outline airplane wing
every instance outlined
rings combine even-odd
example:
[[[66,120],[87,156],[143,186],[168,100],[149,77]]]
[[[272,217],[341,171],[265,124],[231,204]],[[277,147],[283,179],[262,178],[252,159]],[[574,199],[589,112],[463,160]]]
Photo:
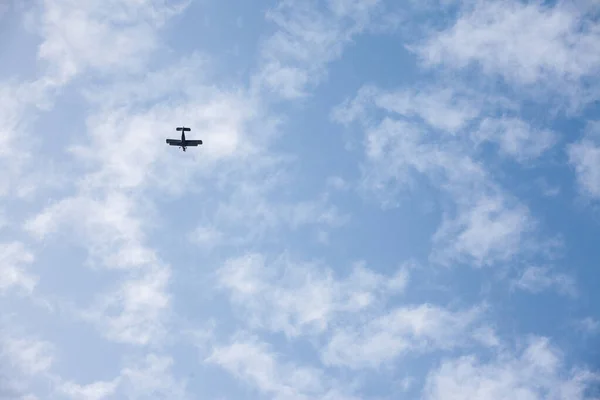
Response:
[[[166,143],[173,146],[182,146],[183,144],[181,140],[173,139],[166,139]]]
[[[185,146],[196,146],[201,145],[203,144],[202,140],[186,140],[185,142]]]

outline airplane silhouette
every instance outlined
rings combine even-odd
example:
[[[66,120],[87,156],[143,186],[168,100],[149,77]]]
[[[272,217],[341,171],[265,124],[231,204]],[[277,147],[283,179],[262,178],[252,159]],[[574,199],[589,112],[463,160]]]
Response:
[[[175,139],[166,139],[166,143],[172,146],[177,146],[181,147],[184,152],[186,151],[186,147],[191,146],[197,146],[203,144],[202,140],[187,140],[185,137],[185,132],[191,131],[191,129],[186,127],[177,127],[175,131],[181,131],[181,140]]]

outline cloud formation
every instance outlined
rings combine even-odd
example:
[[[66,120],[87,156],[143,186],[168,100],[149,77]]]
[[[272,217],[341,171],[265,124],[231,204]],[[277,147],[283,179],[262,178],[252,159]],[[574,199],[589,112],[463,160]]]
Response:
[[[526,346],[515,354],[503,352],[488,362],[484,362],[473,356],[464,356],[457,359],[443,361],[438,369],[429,374],[425,385],[424,399],[467,399],[476,398],[499,399],[516,396],[533,399],[551,398],[564,399],[586,399],[587,386],[597,382],[598,376],[586,371],[564,371],[563,355],[544,338],[532,337],[527,340]]]
[[[447,29],[443,30],[424,41],[414,49],[426,65],[445,65],[459,70],[474,65],[486,74],[499,76],[510,82],[533,89],[534,93],[560,94],[577,105],[597,98],[598,92],[591,80],[600,67],[600,59],[597,52],[599,29],[593,21],[598,8],[593,2],[581,1],[573,3],[560,1],[553,5],[536,2],[525,3],[511,0],[490,2],[482,1],[465,2],[462,15]]]
[[[0,75],[0,299],[0,396],[24,399],[260,398],[293,399],[366,399],[407,397],[422,400],[504,398],[591,400],[597,397],[598,374],[593,353],[598,339],[596,248],[600,155],[597,132],[598,8],[594,2],[440,1],[397,3],[383,0],[265,1],[249,6],[241,1],[199,2],[148,0],[48,1],[1,9],[2,29]],[[182,123],[205,143],[184,153],[164,143]]]

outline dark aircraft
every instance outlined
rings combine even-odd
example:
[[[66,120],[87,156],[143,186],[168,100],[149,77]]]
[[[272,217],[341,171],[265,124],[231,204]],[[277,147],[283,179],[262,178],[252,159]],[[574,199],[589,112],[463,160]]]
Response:
[[[177,146],[181,147],[184,152],[186,151],[186,147],[191,146],[197,146],[203,144],[202,140],[186,140],[185,135],[185,131],[191,131],[191,129],[186,127],[177,127],[175,131],[181,131],[181,140],[175,139],[166,139],[166,143],[173,146]]]

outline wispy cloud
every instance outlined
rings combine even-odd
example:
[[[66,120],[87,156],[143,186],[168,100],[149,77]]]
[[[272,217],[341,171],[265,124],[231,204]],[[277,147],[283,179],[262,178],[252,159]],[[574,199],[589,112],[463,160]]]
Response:
[[[65,82],[89,69],[99,73],[112,72],[140,71],[150,55],[159,45],[158,31],[170,17],[184,9],[188,2],[175,2],[169,5],[162,1],[90,1],[86,2],[45,0],[37,20],[43,41],[39,47],[38,56],[49,63],[52,76],[59,82]]]
[[[383,3],[378,0],[336,0],[323,3],[310,1],[300,3],[287,0],[283,0],[266,13],[266,18],[277,26],[275,33],[264,42],[261,51],[262,62],[259,73],[255,76],[257,85],[275,93],[286,99],[291,99],[306,96],[309,90],[321,81],[326,75],[326,64],[340,57],[344,47],[350,43],[354,36],[363,32],[382,9]]]
[[[252,336],[248,337],[241,336],[233,339],[232,344],[216,347],[206,361],[218,365],[249,384],[257,388],[261,393],[271,396],[275,399],[327,399],[331,398],[342,399],[355,399],[346,388],[325,376],[322,370],[310,367],[306,367],[282,360],[269,345]]]
[[[126,367],[122,371],[122,376],[125,381],[122,389],[124,394],[130,398],[163,397],[176,400],[183,400],[189,398],[186,392],[186,381],[173,376],[173,366],[174,362],[172,357],[165,355],[150,353],[139,359],[132,361],[131,365]]]
[[[348,100],[332,111],[334,120],[347,124],[357,119],[364,130],[364,163],[362,186],[382,200],[384,205],[398,205],[402,196],[415,189],[420,176],[426,177],[445,195],[451,198],[455,207],[445,211],[443,222],[433,239],[435,245],[432,260],[446,264],[458,261],[482,266],[507,261],[534,245],[536,224],[528,209],[499,185],[475,152],[470,149],[471,143],[451,134],[479,117],[495,105],[495,101],[479,106],[467,96],[457,104],[451,102],[451,92],[420,94],[397,92],[390,93],[371,87],[363,87],[354,100]],[[499,141],[506,151],[519,159],[539,153],[548,143],[535,150],[533,142],[547,139],[533,134],[519,132],[514,129],[525,129],[525,123],[510,119],[511,127],[505,127],[513,136],[497,136],[489,139]],[[453,117],[441,119],[446,122],[453,121],[450,125],[439,124],[433,116],[439,106]],[[393,112],[396,116],[385,116],[380,119],[370,117],[378,108]],[[481,125],[500,124],[508,123],[484,119]],[[406,120],[415,115],[421,116],[423,123]],[[424,100],[414,102],[408,100],[416,96]]]
[[[80,384],[70,381],[65,381],[59,378],[57,380],[55,393],[74,400],[83,398],[94,400],[112,399],[116,397],[120,398],[135,399],[151,397],[161,397],[183,400],[189,398],[186,389],[186,381],[173,377],[173,361],[171,357],[154,353],[149,353],[141,357],[130,357],[125,365],[114,379],[98,381],[85,384]]]
[[[151,188],[170,193],[180,193],[197,173],[206,179],[224,160],[241,157],[241,165],[247,164],[243,156],[260,151],[260,143],[241,139],[246,122],[254,116],[253,103],[237,93],[227,93],[196,84],[195,96],[186,98],[186,91],[182,89],[183,101],[170,107],[145,107],[143,103],[157,96],[173,93],[173,88],[162,83],[170,80],[169,73],[176,79],[188,79],[190,73],[203,65],[200,59],[191,57],[186,64],[149,76],[147,80],[135,77],[124,88],[113,86],[89,95],[89,101],[110,100],[88,118],[89,136],[71,148],[74,162],[87,167],[74,182],[74,194],[56,202],[28,220],[24,227],[38,239],[51,238],[58,232],[70,233],[72,243],[85,249],[90,257],[87,263],[97,267],[122,270],[122,281],[98,295],[89,307],[79,307],[77,314],[96,325],[108,339],[136,345],[154,344],[164,336],[170,308],[169,285],[172,267],[160,259],[155,250],[147,242],[147,234],[155,225],[149,217],[155,214],[152,202],[146,201],[143,193]],[[153,140],[159,130],[172,131],[172,120],[181,120],[184,114],[193,126],[204,126],[203,139],[210,142],[214,151],[197,163],[175,159],[173,154],[160,150],[164,144]],[[125,102],[126,93],[134,93],[133,99]],[[157,91],[146,90],[152,85],[156,85]],[[146,142],[152,145],[139,147]],[[237,117],[230,110],[236,110]]]
[[[4,82],[0,87],[0,164],[4,172],[0,178],[0,197],[15,197],[23,199],[46,188],[61,185],[60,177],[53,173],[51,163],[46,163],[45,169],[34,169],[32,153],[34,149],[39,149],[42,141],[35,137],[31,137],[27,149],[19,145],[19,138],[23,135],[31,132],[37,112],[46,110],[51,106],[52,90],[55,85],[44,78],[35,80],[17,82],[13,80]],[[42,165],[46,162],[45,157],[39,156],[36,162]]]
[[[95,323],[107,338],[119,342],[141,345],[155,343],[163,338],[167,330],[168,314],[170,303],[170,296],[168,292],[168,287],[170,275],[170,270],[163,267],[155,267],[129,279],[124,279],[116,289],[100,296],[95,305],[88,311],[84,313],[82,317]]]
[[[37,398],[34,394],[34,387],[41,383],[50,384],[50,370],[55,365],[57,348],[51,343],[39,337],[26,332],[22,329],[17,329],[16,325],[2,321],[2,332],[0,336],[0,397],[10,400],[17,399],[36,400]],[[7,317],[3,315],[3,320]]]
[[[455,359],[443,361],[438,369],[431,372],[428,376],[423,395],[424,399],[431,400],[484,398],[492,400],[517,396],[533,399],[551,398],[588,399],[587,391],[597,382],[598,377],[586,370],[570,370],[566,364],[562,355],[545,337],[531,337],[524,348],[515,352],[504,350],[491,360],[486,362],[480,360],[475,356],[465,356]]]
[[[163,332],[162,322],[169,305],[167,290],[170,274],[169,266],[162,264],[153,250],[144,244],[143,224],[140,216],[135,214],[140,210],[139,204],[120,193],[111,193],[105,201],[95,201],[86,195],[65,199],[43,211],[25,224],[27,229],[41,239],[60,228],[64,223],[73,228],[75,243],[88,251],[91,264],[101,268],[118,269],[128,273],[118,287],[101,296],[92,308],[85,311],[81,309],[77,312],[86,320],[94,322],[100,331],[108,338],[122,342],[142,345],[157,340]]]
[[[1,63],[0,73],[15,76],[0,85],[0,244],[0,300],[11,318],[0,336],[0,393],[24,399],[228,398],[240,383],[253,389],[244,396],[286,399],[427,398],[564,398],[583,400],[596,376],[580,367],[587,360],[573,359],[572,369],[550,339],[556,331],[515,313],[508,328],[497,310],[519,308],[519,297],[480,288],[516,270],[508,279],[513,288],[529,291],[528,301],[544,301],[534,294],[553,289],[578,301],[587,284],[541,265],[560,265],[546,250],[558,234],[578,240],[571,227],[561,226],[568,189],[553,197],[527,196],[531,181],[542,189],[570,187],[563,173],[546,176],[548,162],[553,172],[562,168],[563,120],[555,125],[547,103],[571,104],[571,116],[600,93],[593,79],[599,68],[593,1],[524,4],[511,0],[459,2],[448,0],[394,4],[380,0],[275,1],[264,14],[237,4],[150,0],[40,1],[25,13],[27,38],[39,44],[13,43],[0,53],[38,59],[23,76]],[[600,198],[595,171],[599,152],[594,123],[566,149],[581,192],[592,199]],[[163,139],[184,123],[205,145],[185,153],[165,145]],[[415,195],[410,201],[431,203],[428,217],[407,225],[402,199]],[[230,75],[223,74],[223,48],[232,45],[242,49]],[[589,333],[597,331],[597,315],[562,316]],[[355,94],[342,85],[324,85],[330,73],[348,76]],[[514,349],[508,343],[523,343],[525,326],[549,337],[533,337]],[[356,45],[352,65],[343,66],[345,51]],[[327,112],[347,95],[330,116],[338,126],[324,125]],[[310,94],[322,96],[296,114]],[[303,139],[288,136],[299,121]],[[97,365],[68,363],[74,360],[104,360]],[[351,137],[344,153],[339,136]],[[396,235],[401,223],[409,238]],[[439,265],[468,267],[463,269],[439,269]],[[405,38],[412,53],[401,50]],[[192,369],[197,379],[186,379]]]
[[[117,192],[108,192],[104,200],[95,200],[89,195],[83,195],[64,199],[48,207],[40,213],[26,221],[24,228],[39,240],[49,237],[65,227],[74,233],[75,240],[79,239],[82,245],[87,246],[92,257],[97,257],[96,262],[103,266],[110,268],[129,268],[155,262],[156,257],[151,250],[144,246],[144,223],[139,217],[140,207],[129,197]]]
[[[72,399],[76,399],[83,398],[91,400],[98,400],[107,399],[114,395],[117,388],[118,383],[117,379],[112,381],[106,381],[96,382],[85,385],[81,385],[69,382],[62,385],[59,390]]]
[[[361,265],[355,265],[348,276],[340,280],[335,278],[332,270],[317,262],[298,262],[286,254],[269,261],[259,254],[249,254],[229,261],[217,272],[220,285],[231,293],[231,297],[234,303],[249,314],[247,320],[251,327],[283,332],[290,337],[308,334],[320,334],[327,330],[339,315],[357,313],[371,309],[390,295],[401,293],[408,283],[408,269],[400,268],[395,275],[388,277],[375,273]]]
[[[574,278],[564,273],[553,273],[550,268],[544,267],[530,266],[525,269],[520,277],[512,282],[513,287],[514,287],[534,293],[538,293],[545,290],[551,289],[555,289],[561,294],[572,296],[576,296],[577,292],[576,283]]]
[[[24,267],[34,261],[34,255],[27,249],[23,243],[17,242],[0,244],[0,292],[6,291],[15,287],[23,290],[27,293],[31,293],[35,287],[39,278],[27,271]]]
[[[332,336],[322,354],[323,363],[327,365],[340,366],[356,369],[361,368],[375,367],[395,361],[403,355],[410,353],[433,352],[440,349],[444,350],[471,343],[473,328],[478,322],[482,309],[475,308],[468,310],[455,312],[429,304],[415,306],[408,306],[390,310],[387,314],[372,319],[363,326],[338,330]]]
[[[454,134],[463,128],[480,113],[480,106],[475,104],[466,93],[459,93],[456,89],[449,87],[425,87],[424,90],[408,90],[392,92],[382,92],[375,99],[376,105],[390,112],[408,117],[419,117],[433,128]]]
[[[526,207],[517,203],[511,202],[507,197],[499,196],[488,196],[484,195],[462,208],[455,219],[445,219],[433,237],[433,243],[441,247],[432,254],[434,260],[446,264],[458,261],[477,266],[492,265],[497,262],[506,262],[527,251],[526,238],[535,229],[535,224]]]
[[[477,106],[471,99],[455,93],[449,89],[441,92],[432,87],[427,92],[418,94],[408,91],[387,91],[368,86],[361,88],[354,99],[345,101],[333,110],[332,117],[335,121],[347,124],[358,122],[364,132],[364,152],[367,166],[366,183],[374,189],[385,186],[389,187],[390,192],[398,194],[395,190],[400,185],[385,185],[386,182],[397,182],[403,184],[410,184],[412,174],[422,174],[433,180],[437,184],[458,195],[463,192],[465,197],[469,197],[474,190],[481,190],[488,186],[489,175],[481,163],[474,159],[464,147],[460,140],[456,140],[446,133],[453,133],[480,115],[482,108]],[[380,109],[390,112],[391,116],[371,117]],[[406,120],[417,115],[424,123]],[[453,115],[448,118],[438,117],[438,112]],[[454,95],[458,95],[460,100],[453,101]]]
[[[556,142],[558,137],[556,133],[546,129],[536,129],[531,127],[521,119],[513,118],[508,118],[492,119],[488,118],[483,120],[480,125],[474,136],[476,141],[488,141],[496,143],[502,152],[507,156],[515,158],[518,162],[525,162],[538,157],[551,148]]]
[[[31,376],[48,371],[54,361],[53,352],[53,346],[48,342],[36,338],[26,337],[6,336],[2,338],[2,352],[7,355],[12,364],[25,375]]]
[[[575,170],[577,182],[581,191],[587,196],[593,199],[600,199],[600,123],[594,122],[589,124],[583,137],[576,142],[569,145],[567,149],[569,161]]]
[[[600,321],[597,320],[591,317],[587,317],[577,321],[576,326],[585,333],[587,334],[591,334],[592,335],[600,333]]]
[[[463,4],[461,13],[455,23],[447,29],[435,33],[418,45],[412,47],[427,65],[445,66],[460,69],[475,65],[487,74],[499,75],[511,83],[526,85],[536,91],[548,91],[561,94],[560,98],[566,97],[576,105],[597,97],[598,92],[590,94],[586,87],[600,70],[599,42],[600,32],[594,22],[594,7],[591,2],[584,1],[576,3],[560,1],[552,5],[537,2],[525,3],[511,0],[503,1],[471,1]]]

